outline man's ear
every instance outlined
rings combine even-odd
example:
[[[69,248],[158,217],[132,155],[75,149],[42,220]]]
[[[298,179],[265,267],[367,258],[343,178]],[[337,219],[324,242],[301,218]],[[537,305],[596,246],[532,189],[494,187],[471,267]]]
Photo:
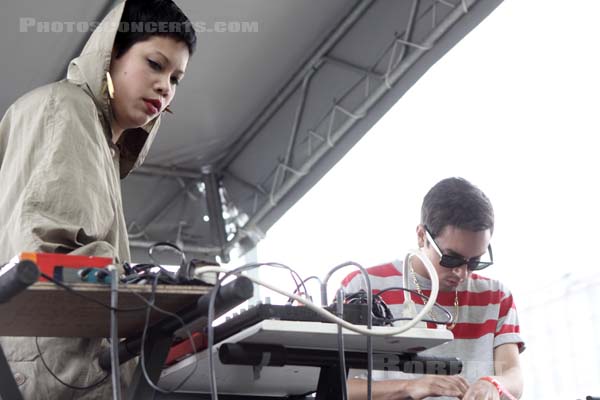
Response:
[[[424,248],[427,241],[426,239],[425,232],[425,228],[423,224],[419,224],[416,229],[418,243],[418,247],[420,248]]]

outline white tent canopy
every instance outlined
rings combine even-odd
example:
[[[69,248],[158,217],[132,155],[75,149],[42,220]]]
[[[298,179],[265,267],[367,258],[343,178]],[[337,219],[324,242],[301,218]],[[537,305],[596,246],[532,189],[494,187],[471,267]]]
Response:
[[[438,59],[484,19],[502,0],[178,0],[180,6],[198,28],[198,46],[172,107],[175,114],[165,116],[157,139],[143,167],[123,181],[123,194],[134,262],[145,261],[148,246],[158,241],[169,241],[183,247],[189,257],[227,259],[232,251],[247,252],[264,234],[300,197],[308,191]],[[2,87],[0,94],[0,110],[3,114],[11,103],[28,90],[64,77],[69,60],[77,56],[91,32],[67,31],[66,21],[100,21],[115,2],[60,0],[49,2],[26,0],[3,5],[0,20]],[[30,22],[50,22],[51,32],[42,32]],[[398,134],[408,134],[398,127]]]

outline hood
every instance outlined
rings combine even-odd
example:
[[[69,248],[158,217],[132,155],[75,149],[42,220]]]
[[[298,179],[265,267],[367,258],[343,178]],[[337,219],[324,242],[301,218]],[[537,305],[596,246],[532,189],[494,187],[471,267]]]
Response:
[[[125,0],[111,10],[93,32],[79,56],[71,61],[68,68],[67,79],[75,84],[86,87],[93,97],[99,112],[106,122],[105,133],[109,142],[113,139],[110,130],[111,110],[106,79],[106,72],[109,71],[112,49],[124,8]],[[125,130],[119,141],[120,153],[120,178],[127,176],[131,170],[141,165],[149,150],[160,124],[160,115],[141,128]]]

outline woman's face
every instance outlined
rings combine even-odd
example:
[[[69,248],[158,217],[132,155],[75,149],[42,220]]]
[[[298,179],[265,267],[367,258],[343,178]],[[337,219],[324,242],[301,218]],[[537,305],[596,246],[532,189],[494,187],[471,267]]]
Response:
[[[169,105],[173,98],[178,84],[183,77],[189,58],[189,52],[186,44],[166,36],[153,36],[147,40],[136,43],[118,58],[113,57],[111,61],[110,72],[114,87],[114,97],[111,101],[113,116],[113,132],[119,134],[126,129],[141,127],[157,116]]]

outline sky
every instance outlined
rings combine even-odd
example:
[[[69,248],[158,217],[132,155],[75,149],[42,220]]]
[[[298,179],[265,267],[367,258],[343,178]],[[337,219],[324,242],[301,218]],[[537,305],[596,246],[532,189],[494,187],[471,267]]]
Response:
[[[494,12],[425,74],[335,167],[272,227],[258,247],[256,255],[259,261],[278,261],[297,269],[302,276],[317,275],[322,277],[335,265],[351,259],[367,267],[405,256],[407,250],[416,246],[415,229],[418,223],[422,196],[438,181],[449,176],[462,176],[478,186],[490,197],[495,208],[496,225],[492,243],[496,263],[483,274],[501,280],[512,290],[518,306],[530,308],[552,294],[553,289],[562,294],[572,283],[597,279],[600,212],[598,137],[600,133],[600,23],[600,0],[506,0]],[[566,385],[544,399],[585,397],[584,389]],[[587,373],[600,373],[600,346],[589,343],[579,344],[597,351],[586,368]],[[540,333],[531,318],[521,322],[531,338]],[[534,351],[524,353],[524,365],[532,366]],[[336,274],[332,282],[338,282],[349,270]],[[529,387],[529,398],[541,396]],[[573,315],[584,317],[576,307]],[[574,333],[568,340],[578,341]]]

